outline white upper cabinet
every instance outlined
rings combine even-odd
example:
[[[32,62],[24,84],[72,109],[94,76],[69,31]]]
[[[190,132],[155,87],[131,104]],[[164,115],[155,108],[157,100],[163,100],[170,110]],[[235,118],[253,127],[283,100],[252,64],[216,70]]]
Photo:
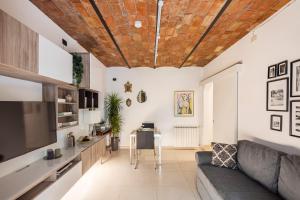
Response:
[[[39,74],[45,76],[59,80],[69,83],[72,83],[73,77],[72,55],[56,45],[47,39],[40,35],[39,36]]]

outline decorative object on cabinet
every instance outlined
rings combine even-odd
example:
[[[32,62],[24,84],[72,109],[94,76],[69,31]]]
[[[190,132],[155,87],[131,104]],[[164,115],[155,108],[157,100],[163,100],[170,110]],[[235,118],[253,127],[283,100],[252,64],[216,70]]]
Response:
[[[282,62],[281,62],[276,66],[278,66],[277,71],[277,76],[282,76],[287,75],[288,71],[288,62],[287,60]]]
[[[127,83],[124,84],[125,92],[125,93],[128,92],[132,92],[132,85],[128,80]]]
[[[275,78],[277,74],[277,65],[271,65],[273,66],[269,66],[268,69],[268,79]]]
[[[66,102],[72,102],[73,98],[71,94],[68,94],[65,96]]]
[[[294,101],[290,101],[290,136],[297,137],[299,137],[300,139],[300,120],[299,116],[300,110],[300,100],[292,100]]]
[[[147,97],[146,92],[145,92],[142,90],[138,93],[137,100],[139,103],[143,103],[147,101]]]
[[[98,108],[99,98],[99,92],[94,90],[86,89],[79,89],[79,108],[82,109],[89,109],[91,110],[96,109]]]
[[[84,123],[88,125],[89,127],[89,135],[93,136],[97,135],[96,134],[95,124],[98,124],[101,120],[101,115],[99,110],[95,110],[89,111],[90,110],[85,110],[83,114],[84,114]],[[91,128],[92,126],[92,130],[91,132]]]
[[[278,131],[282,131],[282,115],[271,115],[270,124],[270,129],[273,130]]]
[[[126,101],[127,108],[128,107],[130,107],[132,103],[132,101],[129,97]]]
[[[285,78],[281,79],[270,81],[267,82],[267,96],[266,101],[267,99],[266,106],[266,110],[269,111],[283,111],[287,112],[288,110],[289,91],[288,90],[288,78]]]
[[[75,86],[79,87],[80,84],[82,80],[82,76],[84,71],[83,70],[82,56],[76,53],[74,53],[73,56],[73,82]]]
[[[290,81],[291,87],[290,85],[291,91],[291,97],[300,97],[300,59],[298,60],[294,60],[296,61],[291,62],[290,76],[291,82]]]
[[[123,101],[122,100],[117,93],[113,93],[106,96],[105,101],[105,107],[106,115],[111,127],[112,131],[112,139],[111,137],[112,150],[115,151],[119,149],[119,135],[121,128],[123,122],[121,114],[122,106]]]
[[[174,109],[175,117],[190,117],[194,116],[194,91],[175,91],[174,94]]]
[[[74,147],[75,145],[75,135],[74,137],[73,132],[69,132],[71,133],[68,133],[67,138],[67,146],[70,147]]]

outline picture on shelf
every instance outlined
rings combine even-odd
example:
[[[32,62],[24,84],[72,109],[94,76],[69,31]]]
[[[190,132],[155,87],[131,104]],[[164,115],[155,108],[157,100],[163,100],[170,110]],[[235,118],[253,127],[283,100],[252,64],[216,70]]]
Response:
[[[282,131],[282,116],[280,115],[271,115],[271,119],[270,126],[271,130],[280,131]]]
[[[282,76],[287,74],[288,72],[288,61],[286,61],[288,60],[284,61],[278,64],[278,65],[277,74],[278,72],[277,76]]]
[[[285,78],[277,80],[267,82],[267,111],[288,111],[288,78]]]
[[[271,78],[275,78],[277,73],[276,70],[277,72],[277,66],[275,65],[271,65],[273,66],[269,66],[268,69],[268,78],[270,79]]]
[[[300,137],[300,100],[295,100],[290,102],[291,111],[290,112],[290,135],[294,137]]]
[[[296,61],[291,62],[291,71],[290,69],[291,73],[291,97],[300,97],[300,60],[296,60]]]

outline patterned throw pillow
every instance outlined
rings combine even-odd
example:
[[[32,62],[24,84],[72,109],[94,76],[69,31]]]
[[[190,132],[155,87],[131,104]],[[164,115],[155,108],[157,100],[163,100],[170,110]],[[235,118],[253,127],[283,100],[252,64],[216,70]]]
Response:
[[[211,164],[218,167],[223,167],[233,169],[237,169],[237,146],[236,144],[232,144],[212,143],[213,147],[212,154],[212,160]]]

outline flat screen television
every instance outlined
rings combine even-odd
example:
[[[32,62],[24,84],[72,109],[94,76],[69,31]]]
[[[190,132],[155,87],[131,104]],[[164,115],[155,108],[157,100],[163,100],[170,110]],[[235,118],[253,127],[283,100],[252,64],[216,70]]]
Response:
[[[57,141],[56,130],[56,110],[54,102],[26,102],[4,101],[0,101],[0,162],[3,162],[26,153],[34,150],[54,143]]]

